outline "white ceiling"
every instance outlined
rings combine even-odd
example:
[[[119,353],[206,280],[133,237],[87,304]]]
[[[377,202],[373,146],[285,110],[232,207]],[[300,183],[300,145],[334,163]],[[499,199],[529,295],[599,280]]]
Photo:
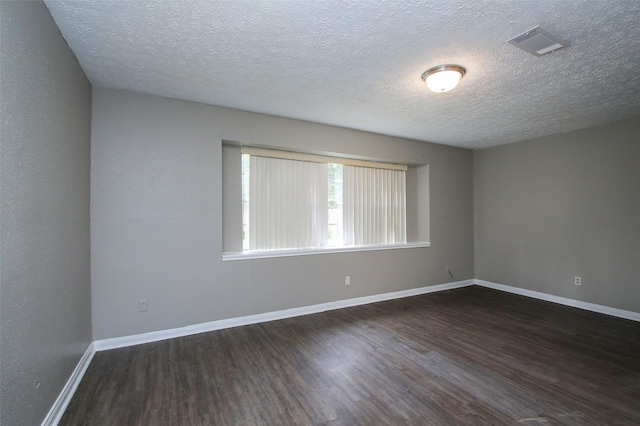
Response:
[[[50,12],[93,85],[152,94],[468,148],[482,148],[640,116],[640,0],[516,0],[512,1],[446,0],[413,1],[323,0],[191,0],[60,1],[44,0]],[[532,56],[505,41],[537,25],[570,42],[570,47],[541,57]],[[457,89],[443,94],[430,93],[420,78],[425,69],[444,63],[460,64],[468,70]]]

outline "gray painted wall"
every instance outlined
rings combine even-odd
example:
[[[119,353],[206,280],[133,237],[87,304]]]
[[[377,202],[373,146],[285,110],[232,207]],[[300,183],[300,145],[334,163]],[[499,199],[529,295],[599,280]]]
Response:
[[[640,117],[634,119],[529,141],[481,150],[474,153],[475,214],[475,266],[476,278],[640,313]],[[582,286],[573,285],[574,276],[582,276]]]
[[[473,278],[473,214],[472,151],[299,121],[114,90],[93,88],[92,152],[92,312],[95,339],[102,339],[166,329],[211,321],[443,283],[451,280],[445,273],[445,265],[452,267],[455,281]],[[430,165],[431,247],[425,248],[225,262],[221,261],[223,241],[222,208],[222,140],[328,154],[344,154],[372,159]],[[138,313],[138,301],[141,297],[148,299],[149,312]],[[351,286],[344,286],[344,275],[351,275]]]
[[[1,425],[38,425],[44,418],[91,341],[89,238],[91,87],[42,2],[2,2],[0,6],[1,127],[0,194],[0,333]]]

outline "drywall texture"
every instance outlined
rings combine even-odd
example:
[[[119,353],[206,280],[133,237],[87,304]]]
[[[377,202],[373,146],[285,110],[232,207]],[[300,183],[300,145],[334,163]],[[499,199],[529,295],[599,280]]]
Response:
[[[294,120],[115,90],[93,88],[92,152],[92,284],[94,337],[102,339],[166,329],[217,320],[443,283],[452,280],[445,273],[445,266],[451,266],[456,281],[473,278],[473,195],[471,151]],[[383,251],[222,262],[223,231],[222,208],[222,140],[327,154],[344,154],[372,159],[430,165],[430,206],[432,247]],[[138,299],[148,299],[148,312],[138,313]],[[351,286],[344,286],[345,275],[351,275]]]
[[[90,170],[90,127],[91,87],[42,2],[2,2],[0,3],[1,129],[0,255],[1,411],[0,425],[40,425],[91,341],[89,238]]]
[[[476,278],[631,311],[640,312],[640,138],[640,117],[607,125],[474,152],[475,214],[475,266]],[[574,286],[574,275],[582,278],[582,286]]]
[[[46,0],[48,7],[93,84],[298,119],[469,148],[487,147],[602,124],[640,115],[640,73],[636,72],[640,55],[640,2],[631,0],[539,0],[493,1],[452,0],[262,1],[161,0],[127,1],[80,0],[76,1]],[[538,24],[570,42],[570,47],[538,58],[505,42]],[[468,71],[455,91],[433,95],[420,77],[430,67],[448,63],[461,64]]]

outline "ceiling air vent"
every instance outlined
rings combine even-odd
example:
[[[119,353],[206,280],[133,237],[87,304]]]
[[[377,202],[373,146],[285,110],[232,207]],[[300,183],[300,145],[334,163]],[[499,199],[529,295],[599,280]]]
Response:
[[[507,41],[507,42],[528,52],[536,56],[541,56],[561,48],[567,47],[570,43],[558,37],[551,34],[539,26],[537,26],[529,30]]]

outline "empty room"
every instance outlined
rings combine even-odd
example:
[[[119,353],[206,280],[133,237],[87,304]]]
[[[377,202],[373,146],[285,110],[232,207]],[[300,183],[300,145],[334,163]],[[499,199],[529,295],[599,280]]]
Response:
[[[640,425],[640,2],[628,0],[461,1],[161,0],[0,0],[0,425]]]

